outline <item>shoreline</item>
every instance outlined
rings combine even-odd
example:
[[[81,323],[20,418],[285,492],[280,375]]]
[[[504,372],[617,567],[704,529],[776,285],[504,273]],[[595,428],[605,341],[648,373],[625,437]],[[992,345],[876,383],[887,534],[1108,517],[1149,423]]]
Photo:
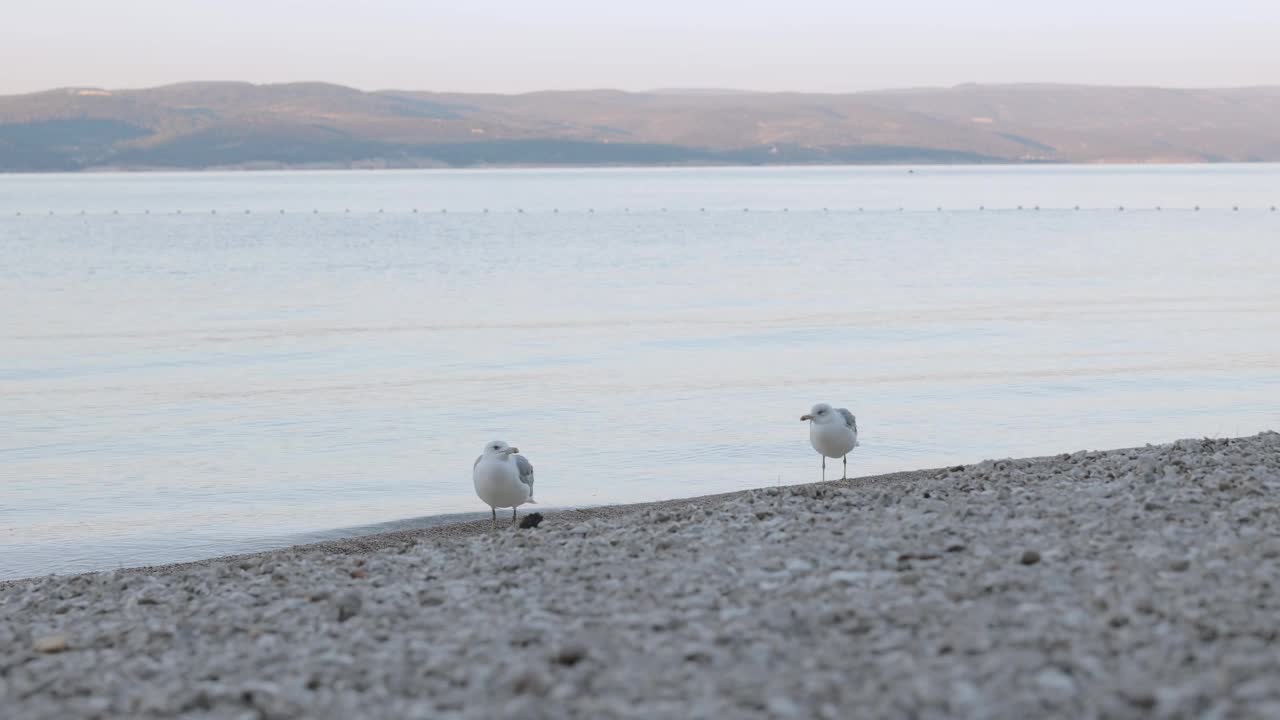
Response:
[[[214,563],[259,559],[276,553],[335,555],[361,555],[399,547],[407,543],[432,542],[480,537],[492,532],[490,518],[486,513],[482,519],[433,522],[423,527],[343,536],[242,553],[233,553],[177,562],[131,566],[62,574],[45,574],[0,580],[0,590],[12,585],[44,579],[64,579],[112,574],[168,574],[201,567]],[[556,508],[542,511],[538,505],[522,506],[519,518],[535,512],[542,514],[545,522],[574,523],[602,519],[618,519],[649,510],[671,510],[687,504],[699,506],[713,504],[769,488],[755,488],[699,496],[634,503]],[[837,483],[847,484],[892,481],[904,477],[949,472],[950,467],[888,473],[840,480],[777,487],[803,487]],[[391,521],[384,524],[426,521],[442,515]],[[345,529],[356,530],[360,527],[307,532],[305,535],[340,533]],[[509,517],[505,522],[499,514],[498,531],[511,528]]]
[[[899,161],[850,163],[846,162],[772,163],[712,163],[708,162],[629,164],[596,163],[447,165],[371,166],[312,165],[239,167],[235,166],[150,166],[128,167],[100,166],[70,170],[0,170],[0,176],[94,176],[117,175],[209,174],[367,173],[374,172],[418,172],[425,171],[452,174],[512,171],[650,170],[727,169],[761,170],[774,169],[852,169],[928,168],[937,169],[960,168],[1027,168],[1042,167],[1127,168],[1264,167],[1280,164],[1280,160],[1241,160],[1225,161],[1176,159],[1143,161],[994,160],[986,162]]]
[[[770,487],[679,500],[552,512],[537,529],[489,528],[487,519],[174,565],[0,583],[0,705],[22,718],[162,717],[631,718],[670,717],[812,718],[869,717],[1274,717],[1280,714],[1280,629],[1280,433],[1015,459],[804,485]]]

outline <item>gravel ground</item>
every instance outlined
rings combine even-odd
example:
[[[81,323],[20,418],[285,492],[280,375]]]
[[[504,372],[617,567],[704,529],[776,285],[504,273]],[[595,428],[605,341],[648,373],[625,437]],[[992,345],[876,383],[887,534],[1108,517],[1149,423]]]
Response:
[[[1021,460],[741,493],[654,505],[549,514],[538,529],[488,531],[483,522],[157,569],[20,581],[0,587],[0,714],[7,718],[155,717],[244,718],[805,718],[1280,717],[1280,502],[1280,434]]]

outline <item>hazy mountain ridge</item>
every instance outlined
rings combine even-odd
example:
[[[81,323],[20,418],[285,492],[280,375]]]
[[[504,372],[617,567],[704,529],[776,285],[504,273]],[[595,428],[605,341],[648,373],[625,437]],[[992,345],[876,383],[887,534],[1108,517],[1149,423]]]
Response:
[[[367,92],[322,82],[268,85],[230,82],[181,84],[138,90],[64,89],[0,98],[0,171],[42,171],[125,168],[289,167],[658,164],[1077,162],[1195,162],[1280,160],[1280,87],[1193,90],[1052,85],[974,85],[833,95],[705,90],[630,93],[610,90],[552,91],[513,95],[389,91]]]

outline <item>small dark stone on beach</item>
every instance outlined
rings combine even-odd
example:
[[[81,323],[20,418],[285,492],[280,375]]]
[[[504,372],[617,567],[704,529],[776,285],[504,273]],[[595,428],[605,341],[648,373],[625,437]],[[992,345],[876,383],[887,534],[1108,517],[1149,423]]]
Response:
[[[1154,694],[1148,691],[1142,690],[1137,691],[1122,691],[1121,696],[1131,704],[1145,710],[1149,710],[1155,707],[1157,700]]]
[[[899,563],[904,563],[913,560],[932,560],[939,559],[940,555],[933,553],[905,553],[899,555],[897,559]]]
[[[585,658],[587,654],[586,648],[579,645],[569,645],[560,649],[554,657],[554,662],[560,665],[571,667],[575,665]]]
[[[535,512],[522,517],[519,523],[519,527],[522,529],[536,528],[543,521],[543,514]]]
[[[1033,565],[1039,563],[1041,559],[1041,555],[1037,551],[1031,550],[1026,550],[1022,555],[1020,559],[1021,564],[1026,565]]]
[[[950,468],[950,472],[961,472],[965,469],[965,465],[958,465]]]

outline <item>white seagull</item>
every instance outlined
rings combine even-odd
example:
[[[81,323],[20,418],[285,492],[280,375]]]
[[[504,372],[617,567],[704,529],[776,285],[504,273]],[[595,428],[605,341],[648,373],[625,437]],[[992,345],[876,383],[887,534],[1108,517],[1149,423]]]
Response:
[[[847,479],[847,454],[859,445],[856,417],[846,408],[833,408],[824,402],[812,406],[809,414],[804,415],[799,419],[810,422],[810,441],[812,446],[822,457],[823,480],[825,480],[825,458],[843,458],[844,472],[842,479]]]
[[[509,507],[513,509],[512,522],[516,522],[518,505],[537,502],[532,498],[534,479],[533,467],[526,458],[518,454],[518,449],[511,447],[504,441],[496,440],[488,443],[473,465],[473,479],[475,490],[480,499],[491,507],[494,528],[496,525],[496,509]]]

